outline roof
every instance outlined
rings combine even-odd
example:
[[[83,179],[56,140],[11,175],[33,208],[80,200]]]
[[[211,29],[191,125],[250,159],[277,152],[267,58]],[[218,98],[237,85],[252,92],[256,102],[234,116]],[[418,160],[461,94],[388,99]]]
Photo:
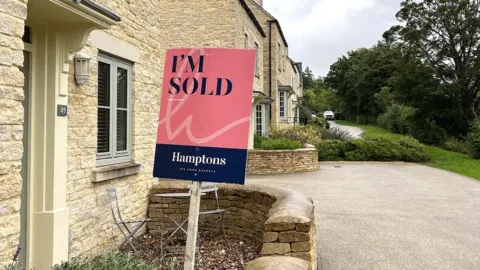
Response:
[[[262,35],[264,37],[266,37],[266,35],[262,27],[255,16],[246,3],[245,0],[239,0],[241,4],[249,16],[251,20],[252,20],[256,27]]]
[[[118,22],[122,20],[121,19],[118,15],[104,7],[95,2],[91,0],[72,0],[75,2],[79,4],[81,4],[105,16],[113,20]]]
[[[278,20],[261,6],[257,3],[256,2],[251,0],[246,0],[249,1],[257,7],[261,11],[270,18],[269,22],[276,23],[282,39],[286,47],[288,47],[288,43],[287,42],[280,24]]]
[[[299,70],[300,72],[298,65],[297,67],[297,63],[288,56],[287,57],[287,58],[290,62],[292,66],[292,67],[297,74],[297,70]]]

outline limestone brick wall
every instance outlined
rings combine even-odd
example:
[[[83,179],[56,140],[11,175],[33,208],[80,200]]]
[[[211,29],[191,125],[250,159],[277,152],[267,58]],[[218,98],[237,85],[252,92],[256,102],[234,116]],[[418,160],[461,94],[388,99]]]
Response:
[[[267,194],[245,190],[223,189],[219,194],[219,207],[226,210],[223,216],[223,225],[226,233],[231,236],[240,239],[246,235],[262,241],[264,233],[264,225],[267,219],[268,212],[275,201],[274,197]],[[155,197],[154,195],[160,193],[172,193],[179,192],[178,188],[165,189],[160,185],[152,188],[148,216],[153,219],[148,225],[149,233],[158,234],[165,231],[170,232],[174,231],[177,226],[170,218],[174,219],[179,223],[188,218],[189,202],[189,198],[165,198]],[[217,230],[221,231],[221,215],[201,215],[199,219],[199,230]],[[218,209],[217,208],[214,192],[209,194],[202,196],[201,207],[201,211]],[[182,190],[182,192],[188,192],[188,190]],[[180,230],[178,234],[184,234]]]
[[[112,36],[136,46],[140,53],[139,61],[133,64],[132,93],[132,161],[143,166],[142,171],[138,174],[97,183],[92,182],[93,172],[96,168],[97,104],[96,90],[97,86],[97,60],[98,50],[89,44],[82,50],[91,56],[92,75],[88,83],[80,87],[74,83],[72,63],[70,67],[69,105],[68,126],[68,161],[67,198],[70,211],[70,225],[72,238],[71,257],[89,255],[94,256],[115,247],[121,239],[119,231],[113,226],[110,208],[107,198],[106,188],[117,187],[120,203],[125,218],[141,218],[146,216],[149,190],[155,181],[152,176],[158,117],[161,84],[163,75],[164,57],[167,48],[192,47],[214,47],[241,48],[239,41],[244,35],[242,31],[246,30],[254,37],[258,38],[258,33],[245,18],[246,13],[236,0],[215,0],[204,2],[189,0],[183,1],[181,5],[174,1],[121,1],[97,0],[97,2],[115,12],[122,18],[122,22],[106,32]]]
[[[22,103],[24,98],[23,86],[24,82],[24,76],[20,69],[23,65],[23,53],[24,45],[22,39],[27,12],[27,1],[13,0],[0,1],[0,106],[1,110],[0,117],[0,268],[11,261],[13,253],[19,242],[20,226],[20,199],[22,187],[21,166],[21,161],[23,153],[23,130],[24,112]]]
[[[314,148],[304,148],[306,149],[286,150],[249,150],[248,155],[247,170],[247,174],[253,175],[256,174],[268,174],[291,173],[314,171],[319,169],[318,160],[318,151]]]
[[[258,62],[258,74],[255,74],[254,79],[254,90],[261,91],[265,93],[264,88],[263,75],[263,65],[264,61],[263,56],[264,38],[251,19],[244,8],[241,6],[240,1],[235,1],[238,19],[237,25],[240,25],[237,28],[238,33],[236,35],[236,42],[235,46],[238,48],[244,48],[244,43],[245,33],[248,37],[247,48],[255,49],[255,44],[258,44],[259,61]]]
[[[313,201],[302,194],[291,190],[268,186],[250,185],[244,186],[221,184],[218,192],[220,208],[225,210],[223,225],[227,235],[241,239],[245,236],[254,237],[263,243],[260,253],[264,256],[285,256],[299,258],[309,263],[309,269],[317,269],[316,246],[316,232]],[[171,193],[184,193],[188,191],[185,181],[164,181],[152,188],[150,194],[149,216],[152,220],[148,225],[149,233],[154,234],[165,232],[172,232],[176,227],[171,218],[180,223],[188,218],[189,199],[171,198],[159,198],[154,194]],[[199,220],[199,230],[221,230],[221,216],[215,215],[202,215]],[[201,210],[212,210],[217,208],[214,193],[202,196],[201,205]],[[180,230],[179,234],[184,234]]]

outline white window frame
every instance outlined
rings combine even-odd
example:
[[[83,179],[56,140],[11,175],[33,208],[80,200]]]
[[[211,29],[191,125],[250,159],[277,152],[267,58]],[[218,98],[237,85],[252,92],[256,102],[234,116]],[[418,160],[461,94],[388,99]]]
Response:
[[[279,101],[278,105],[279,119],[283,120],[287,120],[287,110],[288,96],[286,91],[279,91],[278,94],[279,94],[278,103]],[[284,107],[283,113],[283,117],[282,114],[281,110],[282,104],[282,93],[283,95],[283,109]]]
[[[131,150],[132,146],[132,70],[133,64],[119,59],[115,57],[101,53],[98,56],[97,63],[102,62],[110,65],[110,133],[110,151],[106,153],[97,153],[97,165],[108,165],[128,162],[132,160]],[[117,68],[127,69],[127,81],[127,150],[121,151],[117,151],[117,132],[116,128],[117,122]],[[98,85],[97,87],[97,97],[98,95]],[[97,124],[97,133],[98,131],[98,122]],[[97,112],[99,106],[97,104]]]
[[[267,109],[265,104],[257,104],[255,108],[255,134],[261,135],[262,136],[266,136],[267,134],[267,122],[266,124],[267,118]],[[260,117],[258,114],[260,111]],[[260,130],[257,128],[260,127]]]

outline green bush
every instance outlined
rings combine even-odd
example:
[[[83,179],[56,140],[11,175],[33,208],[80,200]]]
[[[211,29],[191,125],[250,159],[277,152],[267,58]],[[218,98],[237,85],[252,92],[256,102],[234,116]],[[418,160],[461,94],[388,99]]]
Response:
[[[300,141],[296,141],[285,138],[273,139],[269,138],[262,141],[259,148],[265,150],[281,150],[294,149],[298,149],[302,148],[302,144]]]
[[[322,129],[328,129],[330,125],[326,119],[322,117],[315,117],[311,119],[310,124],[313,125],[320,127]]]
[[[363,138],[346,141],[336,140],[325,140],[316,145],[318,152],[319,161],[336,161],[340,160],[355,161],[394,161],[419,162],[428,161],[430,158],[426,151],[425,146],[420,143],[414,138],[408,137],[399,138],[386,135],[368,135]]]
[[[430,157],[426,150],[426,149],[425,145],[424,145],[417,140],[412,137],[403,137],[398,140],[403,161],[419,162],[428,161],[430,160]]]
[[[415,114],[416,110],[415,108],[403,105],[397,104],[393,104],[386,109],[388,110],[377,118],[377,124],[389,130],[394,133],[404,134],[408,134],[412,127],[412,119]]]
[[[448,138],[447,131],[438,125],[433,121],[430,120],[418,119],[415,124],[410,133],[410,135],[417,139],[421,142],[430,145],[435,145],[440,146],[444,145]]]
[[[443,146],[443,148],[448,149],[446,150],[453,151],[459,153],[461,153],[467,155],[471,155],[472,153],[472,146],[471,141],[469,138],[461,139],[452,138],[447,140]]]
[[[254,148],[260,148],[261,144],[261,143],[265,138],[262,136],[256,133],[254,135]]]
[[[352,150],[345,154],[345,159],[349,161],[398,161],[402,160],[399,144],[391,137],[386,135],[371,135],[366,137],[365,135],[363,139],[359,139],[351,140],[350,142]]]
[[[317,144],[316,147],[318,151],[318,160],[321,161],[339,161],[344,160],[345,156],[345,152],[347,151],[347,142],[341,140],[337,140],[335,139],[333,140],[324,140]]]
[[[321,132],[317,129],[311,126],[297,125],[299,126],[292,126],[280,128],[274,128],[269,131],[268,139],[278,139],[287,138],[293,141],[299,141],[303,144],[307,143],[314,145],[321,141]]]
[[[117,251],[113,251],[108,253],[103,256],[97,258],[90,261],[79,259],[72,259],[71,261],[52,267],[53,270],[154,270],[158,268],[152,264],[147,263],[135,258],[134,256],[130,254]],[[6,270],[24,270],[26,269],[19,264],[11,265],[6,267]]]
[[[471,134],[471,143],[472,141],[471,153],[472,157],[476,159],[480,159],[480,120],[476,120],[473,125],[473,126]]]

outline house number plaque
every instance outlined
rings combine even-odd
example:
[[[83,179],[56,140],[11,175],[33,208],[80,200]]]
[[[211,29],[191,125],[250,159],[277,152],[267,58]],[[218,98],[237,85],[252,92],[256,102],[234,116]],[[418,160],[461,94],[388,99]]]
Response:
[[[67,116],[67,105],[63,105],[59,104],[57,106],[57,116]]]

